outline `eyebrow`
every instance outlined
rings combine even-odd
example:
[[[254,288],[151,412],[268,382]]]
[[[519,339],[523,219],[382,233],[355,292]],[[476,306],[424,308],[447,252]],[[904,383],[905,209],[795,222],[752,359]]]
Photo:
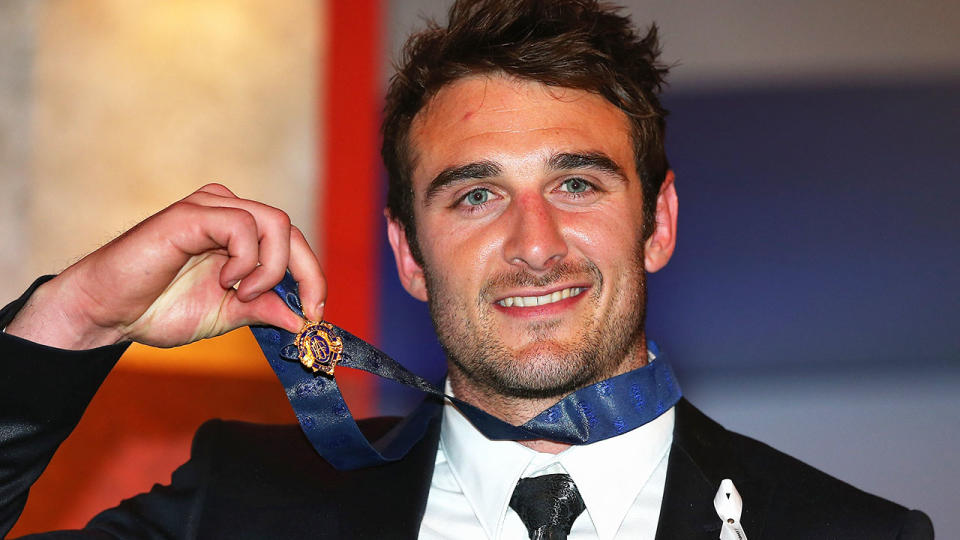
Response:
[[[501,174],[501,169],[499,165],[491,161],[486,160],[448,168],[440,172],[430,183],[426,191],[424,201],[424,206],[429,206],[437,193],[451,185],[468,180],[474,180],[494,177]]]
[[[559,153],[552,156],[548,162],[548,167],[553,170],[592,169],[612,174],[616,176],[623,182],[627,182],[628,179],[623,169],[617,162],[602,152],[586,152],[582,153],[576,152],[574,153]]]
[[[448,167],[439,173],[430,183],[425,193],[424,200],[424,205],[429,207],[438,193],[452,185],[469,180],[475,180],[495,177],[501,174],[502,169],[496,162],[484,160],[458,166]],[[622,168],[611,158],[602,152],[565,152],[552,155],[547,162],[548,169],[556,171],[582,169],[592,169],[605,172],[613,175],[623,182],[628,182],[627,177]]]

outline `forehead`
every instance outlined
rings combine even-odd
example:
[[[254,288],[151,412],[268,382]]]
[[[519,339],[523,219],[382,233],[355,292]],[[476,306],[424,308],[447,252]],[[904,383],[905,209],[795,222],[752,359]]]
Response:
[[[593,151],[606,153],[628,171],[633,159],[629,120],[623,112],[600,96],[583,90],[547,86],[541,83],[500,75],[483,75],[462,78],[442,88],[415,117],[410,130],[411,149],[414,159],[413,176],[415,189],[428,178],[447,167],[479,160],[541,162],[554,153],[568,151]]]

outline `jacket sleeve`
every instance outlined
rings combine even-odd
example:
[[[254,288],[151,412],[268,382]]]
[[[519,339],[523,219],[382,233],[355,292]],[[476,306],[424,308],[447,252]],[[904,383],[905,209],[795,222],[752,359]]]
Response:
[[[29,489],[43,471],[56,450],[78,423],[86,407],[109,372],[128,346],[123,344],[82,351],[62,350],[33,343],[5,333],[0,333],[0,537],[4,537],[17,520],[25,504]],[[6,328],[36,288],[53,276],[47,276],[37,280],[21,297],[0,311],[0,328]]]

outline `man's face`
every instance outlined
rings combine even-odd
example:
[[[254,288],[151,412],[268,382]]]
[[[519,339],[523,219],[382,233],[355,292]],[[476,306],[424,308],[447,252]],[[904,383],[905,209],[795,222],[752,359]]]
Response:
[[[642,189],[635,170],[630,128],[625,114],[599,96],[578,90],[557,88],[501,76],[477,76],[461,79],[443,88],[415,118],[412,127],[414,209],[423,264],[413,261],[399,225],[392,223],[390,233],[403,283],[415,297],[428,301],[437,332],[450,361],[452,382],[490,395],[545,398],[563,395],[584,385],[638,367],[645,362],[643,330],[645,291]]]

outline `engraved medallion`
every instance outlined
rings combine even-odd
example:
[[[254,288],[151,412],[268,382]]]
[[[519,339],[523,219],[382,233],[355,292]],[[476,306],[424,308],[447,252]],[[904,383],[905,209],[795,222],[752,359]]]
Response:
[[[332,325],[322,321],[316,322],[308,321],[297,335],[294,342],[297,349],[300,363],[315,373],[321,371],[327,375],[333,375],[336,366],[340,360],[343,347],[341,339],[332,334]]]

